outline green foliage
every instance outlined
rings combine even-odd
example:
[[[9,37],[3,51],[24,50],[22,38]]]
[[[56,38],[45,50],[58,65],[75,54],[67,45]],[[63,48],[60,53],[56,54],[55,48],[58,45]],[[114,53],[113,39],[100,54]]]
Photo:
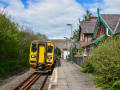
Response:
[[[67,59],[69,62],[71,60],[69,55]]]
[[[0,83],[4,82],[2,81],[4,80],[0,80]]]
[[[79,30],[74,30],[72,38],[73,40],[78,41],[79,40],[78,33],[79,35]]]
[[[57,51],[57,56],[61,57],[61,52],[59,48]]]
[[[67,58],[68,61],[71,61],[71,54],[69,54]],[[73,57],[73,56],[72,55],[72,57]]]
[[[4,77],[8,75],[10,73],[14,71],[22,68],[25,67],[29,66],[28,61],[29,56],[29,52],[30,44],[32,40],[37,39],[41,40],[46,39],[46,36],[39,33],[35,34],[28,28],[24,29],[23,28],[21,29],[19,25],[16,23],[11,21],[10,18],[9,18],[3,13],[4,14],[0,14],[0,22],[1,20],[0,25],[0,77]]]
[[[76,47],[72,47],[72,56],[76,55]],[[71,51],[70,54],[71,56]]]
[[[92,65],[93,64],[87,63],[83,66],[83,68],[82,72],[87,73],[93,73],[94,71],[94,69]]]
[[[117,81],[118,80],[120,80],[120,36],[114,36],[116,37],[109,38],[102,43],[100,44],[99,45],[91,54],[91,55],[88,59],[87,57],[87,62],[91,64],[94,70],[93,73],[95,73],[97,75],[96,80],[97,85],[102,87],[103,88],[110,89],[113,83]],[[89,67],[86,67],[84,68],[91,69],[91,67],[87,68]]]
[[[24,60],[9,60],[3,61],[5,60],[1,61],[0,62],[0,73],[1,71],[0,76],[1,77],[5,77],[10,73],[14,71],[18,70],[25,67],[29,66],[28,61],[23,59]]]
[[[112,86],[111,90],[120,90],[120,80],[119,80],[115,82]]]
[[[58,48],[56,48],[55,51],[55,56],[56,60],[59,60],[61,57],[61,50]]]
[[[93,14],[88,10],[86,10],[86,14],[84,16],[84,20],[82,21],[89,21],[90,20],[90,16]]]
[[[80,50],[79,51],[80,55],[83,55],[83,49],[80,45]]]
[[[72,43],[72,54],[73,56],[76,55],[77,48],[76,47],[76,43],[79,43],[79,35],[78,37],[79,33],[79,30],[74,30],[74,32],[72,38],[71,37]]]

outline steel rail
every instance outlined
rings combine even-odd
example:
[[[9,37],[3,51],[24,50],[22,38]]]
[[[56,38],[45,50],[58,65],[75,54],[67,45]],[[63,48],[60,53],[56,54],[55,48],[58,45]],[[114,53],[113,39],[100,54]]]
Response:
[[[21,90],[27,90],[38,80],[41,75],[41,73],[39,73],[35,74],[32,78],[33,79],[31,79],[27,82],[24,84],[23,85],[23,86],[18,89]]]
[[[37,90],[43,90],[44,87],[46,83],[48,77],[48,73],[47,75],[40,86],[41,87]]]
[[[27,90],[38,80],[41,75],[41,73],[36,73],[36,72],[32,74],[26,79],[21,83],[20,82],[19,86],[18,86],[13,90]]]
[[[24,85],[22,84],[24,84],[29,80],[31,80],[29,79],[35,75],[35,73],[33,73],[21,83],[20,82],[19,86],[18,86],[13,90],[20,90],[18,89]]]

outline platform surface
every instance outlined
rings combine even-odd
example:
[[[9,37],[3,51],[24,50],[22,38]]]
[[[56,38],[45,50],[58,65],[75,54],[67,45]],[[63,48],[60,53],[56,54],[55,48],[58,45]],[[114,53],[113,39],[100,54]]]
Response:
[[[82,72],[81,71],[81,67],[77,66],[79,65],[73,64],[65,60],[61,59],[60,65],[57,65],[57,66],[54,71],[53,74],[53,82],[50,83],[52,83],[51,88],[50,90],[98,90],[94,87],[96,86],[93,84],[93,78],[89,75]]]

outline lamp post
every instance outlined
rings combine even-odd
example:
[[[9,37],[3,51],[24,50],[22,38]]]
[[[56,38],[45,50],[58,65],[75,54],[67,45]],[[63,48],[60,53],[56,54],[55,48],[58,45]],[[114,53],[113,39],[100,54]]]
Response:
[[[72,63],[73,63],[72,56],[72,39],[71,39],[70,50],[71,62]],[[66,25],[71,27],[71,36],[72,38],[72,24],[68,24]]]

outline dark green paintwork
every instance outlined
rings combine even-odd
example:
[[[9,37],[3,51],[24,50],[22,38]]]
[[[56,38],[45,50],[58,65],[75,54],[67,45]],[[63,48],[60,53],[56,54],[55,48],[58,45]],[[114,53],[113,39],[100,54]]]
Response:
[[[97,10],[98,16],[96,24],[94,30],[92,38],[92,42],[94,40],[97,29],[100,22],[102,22],[107,29],[108,27],[108,31],[111,36],[114,34],[112,30],[106,22],[102,17],[100,14],[99,9],[99,7]]]

